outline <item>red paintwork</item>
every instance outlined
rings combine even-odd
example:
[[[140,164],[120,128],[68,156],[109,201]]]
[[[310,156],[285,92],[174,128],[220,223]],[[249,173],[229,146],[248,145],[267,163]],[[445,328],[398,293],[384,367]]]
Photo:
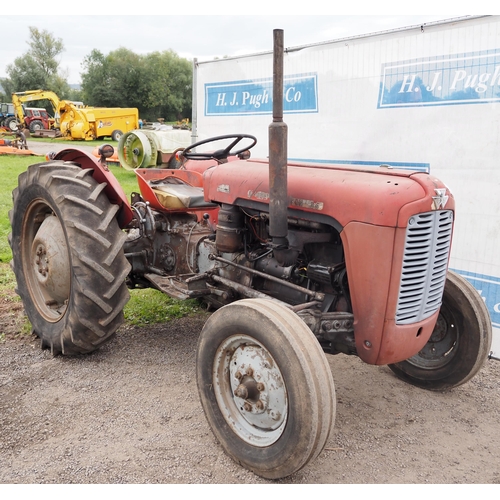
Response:
[[[304,212],[304,220],[311,213],[324,215],[337,221],[344,228],[341,232],[350,287],[352,306],[355,319],[354,327],[357,350],[361,359],[370,364],[386,364],[398,362],[411,357],[425,345],[432,333],[438,313],[424,321],[411,325],[395,325],[395,316],[401,271],[406,224],[410,215],[432,210],[436,188],[445,188],[444,184],[430,174],[388,169],[384,167],[360,168],[348,166],[309,165],[296,163],[288,166],[288,189],[289,207]],[[269,204],[268,161],[233,161],[205,171],[205,197],[213,201],[231,204],[240,203],[244,200]],[[445,209],[455,210],[454,199],[448,190],[449,200]]]
[[[133,211],[121,186],[114,175],[94,157],[81,150],[73,148],[68,148],[57,153],[54,159],[59,160],[75,162],[83,169],[94,169],[93,177],[100,183],[106,182],[107,186],[105,192],[111,202],[118,205],[120,209],[117,214],[117,219],[121,228],[125,227],[133,219]]]
[[[183,212],[196,213],[198,220],[202,220],[205,213],[208,213],[210,217],[209,222],[215,227],[217,220],[218,208],[205,208],[200,210],[186,209],[166,209],[159,201],[156,195],[151,187],[148,183],[148,181],[159,179],[163,179],[167,177],[174,177],[178,178],[192,186],[203,187],[203,175],[196,171],[182,170],[156,169],[147,168],[135,170],[141,194],[145,201],[149,202],[150,206],[158,211]]]
[[[346,225],[340,235],[344,245],[345,257],[350,286],[351,300],[355,320],[354,326],[356,345],[359,357],[367,363],[381,365],[398,362],[407,359],[422,349],[432,334],[437,314],[422,322],[409,325],[395,325],[395,317],[400,280],[405,236],[405,229],[371,225],[359,222],[351,222]]]
[[[366,223],[395,227],[402,224],[406,225],[405,219],[399,220],[399,209],[408,203],[415,202],[426,205],[424,212],[431,209],[431,198],[425,199],[426,186],[446,187],[428,174],[377,167],[371,168],[342,167],[334,166],[290,163],[288,170],[288,196],[291,201],[290,207],[329,216],[335,219],[343,226],[352,221],[362,221]],[[231,162],[206,171],[205,175],[205,184],[206,198],[217,202],[233,204],[239,199],[268,203],[269,190],[268,171],[268,162],[261,160]],[[321,203],[322,209],[309,208],[303,204],[317,205]],[[231,185],[229,192],[221,186]]]
[[[438,313],[422,322],[411,325],[395,325],[395,315],[400,279],[406,226],[409,215],[434,210],[432,197],[436,188],[446,188],[444,184],[433,176],[425,173],[387,169],[383,167],[361,167],[290,163],[288,170],[288,190],[289,208],[303,213],[305,219],[308,213],[326,216],[340,224],[355,320],[354,327],[357,350],[360,358],[367,363],[380,365],[399,362],[412,356],[426,344],[432,333]],[[194,186],[204,186],[205,200],[220,203],[234,204],[251,202],[269,205],[269,176],[267,160],[237,160],[215,166],[213,161],[189,161],[183,170],[153,169],[137,169],[136,173],[142,196],[155,209],[165,211],[146,181],[168,175],[177,177]],[[76,150],[66,150],[58,154],[57,158],[80,163],[83,168],[94,168],[94,177],[100,182],[108,182],[107,193],[111,200],[122,207],[122,221],[131,220],[131,209],[120,186],[113,175],[87,154]],[[447,189],[448,201],[445,209],[454,210],[456,205],[451,194]],[[210,211],[210,220],[215,226],[218,209]],[[190,211],[200,218],[206,210]]]

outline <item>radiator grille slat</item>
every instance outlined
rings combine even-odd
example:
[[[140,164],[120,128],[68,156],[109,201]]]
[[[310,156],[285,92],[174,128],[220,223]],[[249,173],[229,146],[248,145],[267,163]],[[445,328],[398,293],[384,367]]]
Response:
[[[406,231],[405,248],[396,315],[396,324],[410,324],[424,320],[436,312],[441,305],[442,296],[446,280],[447,266],[450,249],[453,224],[453,212],[446,210],[441,211],[434,211],[416,215],[411,217]]]

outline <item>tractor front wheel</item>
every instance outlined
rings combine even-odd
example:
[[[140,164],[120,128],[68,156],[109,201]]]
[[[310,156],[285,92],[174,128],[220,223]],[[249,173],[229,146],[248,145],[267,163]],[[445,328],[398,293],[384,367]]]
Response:
[[[105,184],[99,184],[92,176],[92,170],[86,170],[62,161],[54,161],[30,166],[19,178],[19,184],[13,193],[13,208],[9,213],[12,230],[9,240],[13,256],[12,266],[17,280],[17,289],[35,334],[41,338],[42,347],[50,348],[53,353],[74,354],[91,352],[111,338],[123,321],[123,308],[130,296],[124,281],[131,267],[123,254],[125,234],[121,231],[115,216],[119,206],[111,204],[104,192]]]
[[[441,309],[435,328],[428,342],[420,352],[407,360],[388,366],[400,379],[413,385],[430,390],[441,390],[450,389],[463,384],[472,378],[481,368],[488,356],[491,348],[492,332],[490,316],[482,298],[470,283],[458,274],[449,270],[444,291]]]
[[[213,432],[227,454],[244,467],[265,478],[274,479],[285,477],[299,470],[323,450],[335,418],[335,392],[331,372],[322,349],[311,331],[297,315],[282,305],[269,300],[244,299],[222,307],[210,317],[203,329],[199,341],[197,357],[197,382],[202,405]]]

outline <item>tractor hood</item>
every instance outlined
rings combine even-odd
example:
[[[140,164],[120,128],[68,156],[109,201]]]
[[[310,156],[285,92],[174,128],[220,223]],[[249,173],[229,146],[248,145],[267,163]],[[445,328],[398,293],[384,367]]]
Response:
[[[406,227],[408,218],[411,214],[443,208],[454,210],[453,196],[442,182],[428,173],[392,169],[386,166],[376,167],[360,167],[290,162],[288,166],[288,208],[318,214],[333,218],[343,227],[350,222],[357,221],[380,226],[399,227]],[[269,205],[269,164],[267,160],[238,160],[207,169],[204,175],[205,199],[219,203],[234,204],[267,211],[265,205]]]

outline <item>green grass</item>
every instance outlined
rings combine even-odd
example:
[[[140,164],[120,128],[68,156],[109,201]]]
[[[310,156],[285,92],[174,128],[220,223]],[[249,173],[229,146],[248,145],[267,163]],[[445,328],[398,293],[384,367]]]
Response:
[[[20,301],[14,293],[15,283],[15,277],[8,264],[13,257],[8,242],[8,236],[11,230],[8,214],[12,207],[12,192],[17,185],[19,175],[27,169],[29,165],[44,162],[46,158],[35,156],[9,156],[1,155],[0,160],[0,174],[2,178],[0,193],[0,299],[12,301]],[[173,318],[177,318],[201,311],[197,300],[180,301],[172,299],[166,295],[154,289],[142,289],[140,290],[131,290],[131,299],[124,310],[125,317],[128,324],[141,326],[165,322]],[[134,172],[115,166],[110,166],[110,170],[116,177],[122,186],[129,199],[131,193],[139,190]],[[29,325],[23,327],[23,331],[29,331]]]
[[[17,186],[18,180],[18,176],[31,164],[38,163],[46,160],[44,157],[27,156],[12,156],[0,155],[0,173],[2,180],[2,187],[0,190],[0,262],[6,263],[10,261],[12,257],[11,251],[8,242],[8,235],[11,231],[8,213],[12,206],[12,191]]]
[[[44,157],[40,156],[30,156],[0,155],[0,173],[2,180],[2,188],[0,191],[0,262],[9,262],[12,257],[11,251],[8,242],[8,235],[11,231],[8,213],[12,206],[12,192],[18,184],[18,176],[27,169],[29,165],[46,161]],[[130,200],[130,194],[134,191],[138,191],[138,187],[135,172],[123,169],[117,166],[110,166],[110,170],[116,177]]]
[[[160,292],[154,289],[140,289],[136,290],[131,290],[131,298],[124,310],[125,319],[128,324],[138,326],[145,326],[153,324],[168,322],[171,319],[183,317],[187,315],[198,313],[201,311],[200,306],[198,301],[193,299],[189,300],[175,300]]]
[[[124,169],[118,166],[109,165],[109,169],[117,179],[124,190],[129,200],[132,192],[139,192],[139,187],[137,181],[137,177],[134,171]]]

